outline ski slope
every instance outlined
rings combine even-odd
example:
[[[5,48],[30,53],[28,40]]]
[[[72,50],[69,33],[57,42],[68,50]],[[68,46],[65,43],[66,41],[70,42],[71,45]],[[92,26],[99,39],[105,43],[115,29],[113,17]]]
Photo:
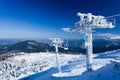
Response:
[[[86,65],[85,60],[86,62],[86,56],[84,55],[63,54],[60,54],[60,64],[62,67],[62,73],[60,74],[56,73],[58,72],[56,65],[56,54],[54,53],[48,53],[50,52],[44,53],[32,53],[28,54],[24,53],[20,53],[23,55],[18,56],[13,57],[15,58],[9,58],[8,60],[4,61],[4,63],[9,61],[12,60],[12,64],[15,64],[17,68],[19,67],[20,69],[13,69],[1,75],[0,80],[35,80],[119,80],[120,78],[120,50],[115,50],[117,51],[113,51],[97,54],[99,55],[94,55],[93,62],[93,71],[89,72],[86,72]],[[11,75],[12,70],[14,70],[15,73],[16,71],[16,76]]]

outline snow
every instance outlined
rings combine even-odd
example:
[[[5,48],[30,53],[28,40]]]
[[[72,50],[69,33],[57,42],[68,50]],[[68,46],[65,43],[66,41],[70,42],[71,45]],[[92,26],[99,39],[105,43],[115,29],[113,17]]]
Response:
[[[28,44],[36,46],[39,44],[34,43],[36,42],[28,41]]]
[[[20,53],[21,55],[10,58],[7,60],[2,62],[0,62],[0,64],[4,63],[8,63],[8,62],[14,65],[21,67],[21,69],[19,70],[13,68],[12,70],[8,70],[8,71],[3,73],[3,76],[1,75],[0,80],[7,80],[7,78],[11,78],[11,80],[18,80],[18,79],[22,80],[26,80],[27,78],[30,80],[119,80],[120,78],[120,50],[114,50],[116,51],[112,51],[98,54],[99,55],[94,55],[93,62],[93,71],[87,72],[86,69],[86,56],[81,54],[80,55],[66,54],[60,54],[60,61],[62,72],[63,73],[58,73],[58,71],[56,63],[56,54],[54,53],[48,53],[50,52],[42,53],[29,53],[31,54],[24,53]],[[16,76],[17,77],[11,76],[10,75],[10,71],[13,71],[17,73]],[[0,75],[2,72],[0,70]],[[1,67],[2,65],[1,64],[0,69],[1,69]],[[109,77],[106,77],[107,76]]]

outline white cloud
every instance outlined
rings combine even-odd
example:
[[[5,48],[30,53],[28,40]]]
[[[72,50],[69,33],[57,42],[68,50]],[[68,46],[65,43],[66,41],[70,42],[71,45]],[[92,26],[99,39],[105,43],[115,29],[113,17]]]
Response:
[[[100,34],[94,34],[93,37],[95,38],[108,39],[120,39],[120,35],[107,33],[104,33]]]
[[[70,28],[62,28],[63,31],[70,32]]]

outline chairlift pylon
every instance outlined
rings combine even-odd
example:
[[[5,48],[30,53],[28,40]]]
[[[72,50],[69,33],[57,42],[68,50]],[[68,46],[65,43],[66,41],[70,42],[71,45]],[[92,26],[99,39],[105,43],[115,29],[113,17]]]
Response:
[[[65,31],[70,32],[78,32],[84,34],[85,43],[86,53],[87,51],[86,58],[86,67],[87,71],[91,71],[92,70],[93,58],[93,52],[92,39],[93,41],[92,36],[92,30],[98,28],[114,28],[115,26],[115,19],[110,19],[112,18],[107,19],[106,17],[100,15],[96,16],[97,15],[92,15],[92,13],[90,13],[84,14],[79,12],[76,14],[80,17],[80,21],[79,21],[75,23],[75,27],[71,28],[61,28]],[[116,16],[115,14],[114,16]]]

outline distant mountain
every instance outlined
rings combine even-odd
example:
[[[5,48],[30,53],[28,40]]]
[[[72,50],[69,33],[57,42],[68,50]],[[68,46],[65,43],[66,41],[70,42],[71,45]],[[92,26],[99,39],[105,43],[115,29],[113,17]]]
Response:
[[[33,40],[26,40],[28,41],[23,41],[10,45],[0,45],[0,53],[16,52],[29,52],[27,53],[34,52],[40,52],[53,51],[53,52],[55,51],[54,47],[49,45],[48,43],[38,42],[37,42]],[[107,39],[94,39],[93,42],[93,52],[95,53],[99,53],[107,51],[111,51],[113,50],[120,49],[120,39],[115,39],[113,40],[109,39],[111,40]],[[85,53],[86,51],[84,47],[84,40],[80,39],[82,40],[73,39],[75,40],[69,40],[68,44],[69,46],[68,45],[69,50],[64,50],[63,48],[59,48],[60,53],[61,52],[70,53],[76,54],[75,53],[79,54],[77,53]],[[64,45],[67,43],[62,44]]]
[[[120,49],[120,39],[97,39],[93,41],[93,49],[94,53],[98,53],[102,52],[115,50]]]
[[[102,52],[115,50],[120,49],[120,39],[94,39],[93,42],[93,52],[96,53],[101,53]],[[85,53],[86,51],[84,47],[84,40],[72,40],[70,41],[69,42],[69,47],[70,51],[75,52],[73,51],[78,52]]]
[[[23,41],[12,45],[7,48],[7,51],[14,51],[27,52],[45,52],[46,51],[46,47],[49,45],[42,43],[37,43],[36,41],[30,40],[26,40],[28,41]]]
[[[0,38],[0,45],[10,45],[23,41],[22,39],[14,39],[4,38]]]

